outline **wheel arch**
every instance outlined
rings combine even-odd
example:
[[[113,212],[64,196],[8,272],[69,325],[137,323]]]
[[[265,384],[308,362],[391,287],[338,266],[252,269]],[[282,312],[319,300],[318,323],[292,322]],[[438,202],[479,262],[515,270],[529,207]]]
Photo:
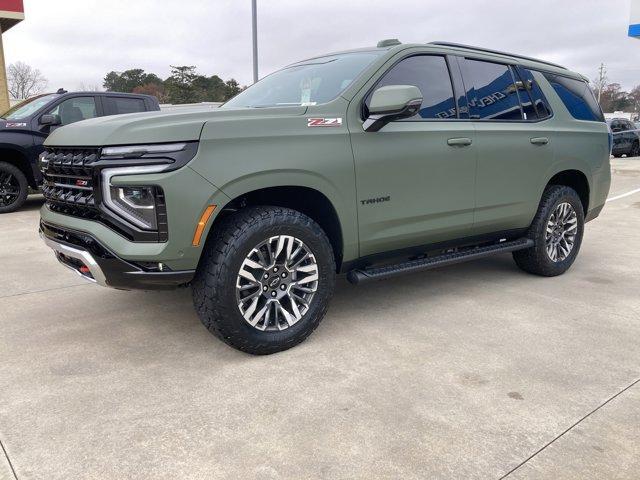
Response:
[[[35,177],[26,153],[15,148],[4,145],[0,145],[0,161],[8,163],[13,165],[21,171],[25,176],[29,185],[33,188],[37,188]]]
[[[551,185],[560,185],[569,187],[575,190],[579,194],[583,208],[585,216],[589,210],[590,200],[590,194],[591,190],[588,178],[581,170],[571,169],[556,172],[548,181],[545,187]]]
[[[327,235],[331,244],[334,254],[337,270],[340,271],[344,255],[344,233],[338,212],[334,204],[325,193],[313,187],[297,185],[278,185],[250,190],[232,197],[220,210],[211,223],[207,237],[226,218],[238,211],[248,206],[265,205],[284,207],[298,211],[308,216],[318,223]]]

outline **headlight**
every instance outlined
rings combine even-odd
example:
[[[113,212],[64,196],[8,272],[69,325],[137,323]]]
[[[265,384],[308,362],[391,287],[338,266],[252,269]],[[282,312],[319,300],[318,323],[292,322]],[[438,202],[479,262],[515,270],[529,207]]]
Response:
[[[155,230],[157,227],[155,196],[154,191],[155,187],[148,186],[134,187],[118,187],[110,186],[110,200],[115,203],[122,212],[127,212],[127,217],[144,228]]]
[[[133,224],[145,230],[156,230],[158,226],[157,197],[163,193],[159,186],[147,185],[114,185],[112,181],[113,176],[159,173],[165,170],[167,166],[156,165],[152,166],[142,166],[102,169],[102,190],[103,200],[108,208]]]
[[[101,153],[101,157],[139,158],[145,155],[152,154],[173,153],[182,151],[186,148],[187,143],[183,142],[181,143],[161,144],[139,145],[104,147]]]

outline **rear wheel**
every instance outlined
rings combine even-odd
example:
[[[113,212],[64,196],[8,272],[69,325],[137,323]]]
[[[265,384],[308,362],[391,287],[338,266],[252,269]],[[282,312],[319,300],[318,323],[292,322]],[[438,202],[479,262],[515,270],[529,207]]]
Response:
[[[20,169],[13,165],[5,162],[0,162],[0,214],[12,212],[20,208],[24,203],[28,194],[28,183],[24,174]]]
[[[193,283],[193,300],[200,319],[209,331],[234,348],[253,354],[270,354],[293,347],[310,335],[325,315],[335,282],[335,263],[331,245],[325,233],[316,222],[299,212],[282,207],[250,207],[228,218],[215,228],[214,237],[208,241]]]
[[[580,248],[584,230],[584,214],[581,199],[571,187],[552,185],[545,190],[536,215],[527,235],[535,242],[534,247],[514,252],[513,257],[517,265],[523,270],[540,276],[554,276],[562,274],[569,269],[575,260]]]

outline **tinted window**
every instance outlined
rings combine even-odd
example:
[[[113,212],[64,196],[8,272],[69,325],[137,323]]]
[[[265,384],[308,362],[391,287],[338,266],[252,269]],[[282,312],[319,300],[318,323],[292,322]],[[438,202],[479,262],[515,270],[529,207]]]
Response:
[[[95,98],[87,96],[89,97],[76,97],[65,100],[46,113],[59,115],[63,126],[66,125],[87,119],[93,118],[97,116]]]
[[[457,118],[457,113],[454,98],[453,90],[447,65],[443,56],[413,56],[403,60],[390,69],[381,79],[376,86],[376,89],[383,86],[394,85],[413,85],[419,88],[423,96],[423,100],[420,111],[414,117],[404,120],[435,119],[442,119]],[[368,106],[370,95],[366,102]]]
[[[543,119],[551,116],[551,110],[546,99],[543,94],[538,84],[535,80],[531,71],[522,67],[517,67],[517,71],[519,76],[519,81],[517,81],[518,90],[523,109],[524,117],[528,120]]]
[[[463,63],[463,76],[467,92],[471,119],[490,120],[522,120],[523,116],[512,71],[507,65],[467,59]]]
[[[146,111],[144,100],[139,98],[113,97],[104,97],[105,104],[105,108],[109,114],[121,114],[141,112]]]
[[[604,117],[595,97],[586,82],[554,74],[544,73],[545,77],[551,84],[562,101],[573,117],[579,120],[596,121],[604,121]]]

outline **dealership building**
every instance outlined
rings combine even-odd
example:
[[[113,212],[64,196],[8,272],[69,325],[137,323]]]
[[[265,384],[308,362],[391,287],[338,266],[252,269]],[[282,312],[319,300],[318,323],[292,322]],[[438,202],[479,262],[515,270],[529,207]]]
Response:
[[[3,112],[9,108],[10,104],[7,81],[6,68],[4,56],[4,51],[2,41],[2,34],[24,19],[24,13],[23,0],[0,0],[0,112]]]

